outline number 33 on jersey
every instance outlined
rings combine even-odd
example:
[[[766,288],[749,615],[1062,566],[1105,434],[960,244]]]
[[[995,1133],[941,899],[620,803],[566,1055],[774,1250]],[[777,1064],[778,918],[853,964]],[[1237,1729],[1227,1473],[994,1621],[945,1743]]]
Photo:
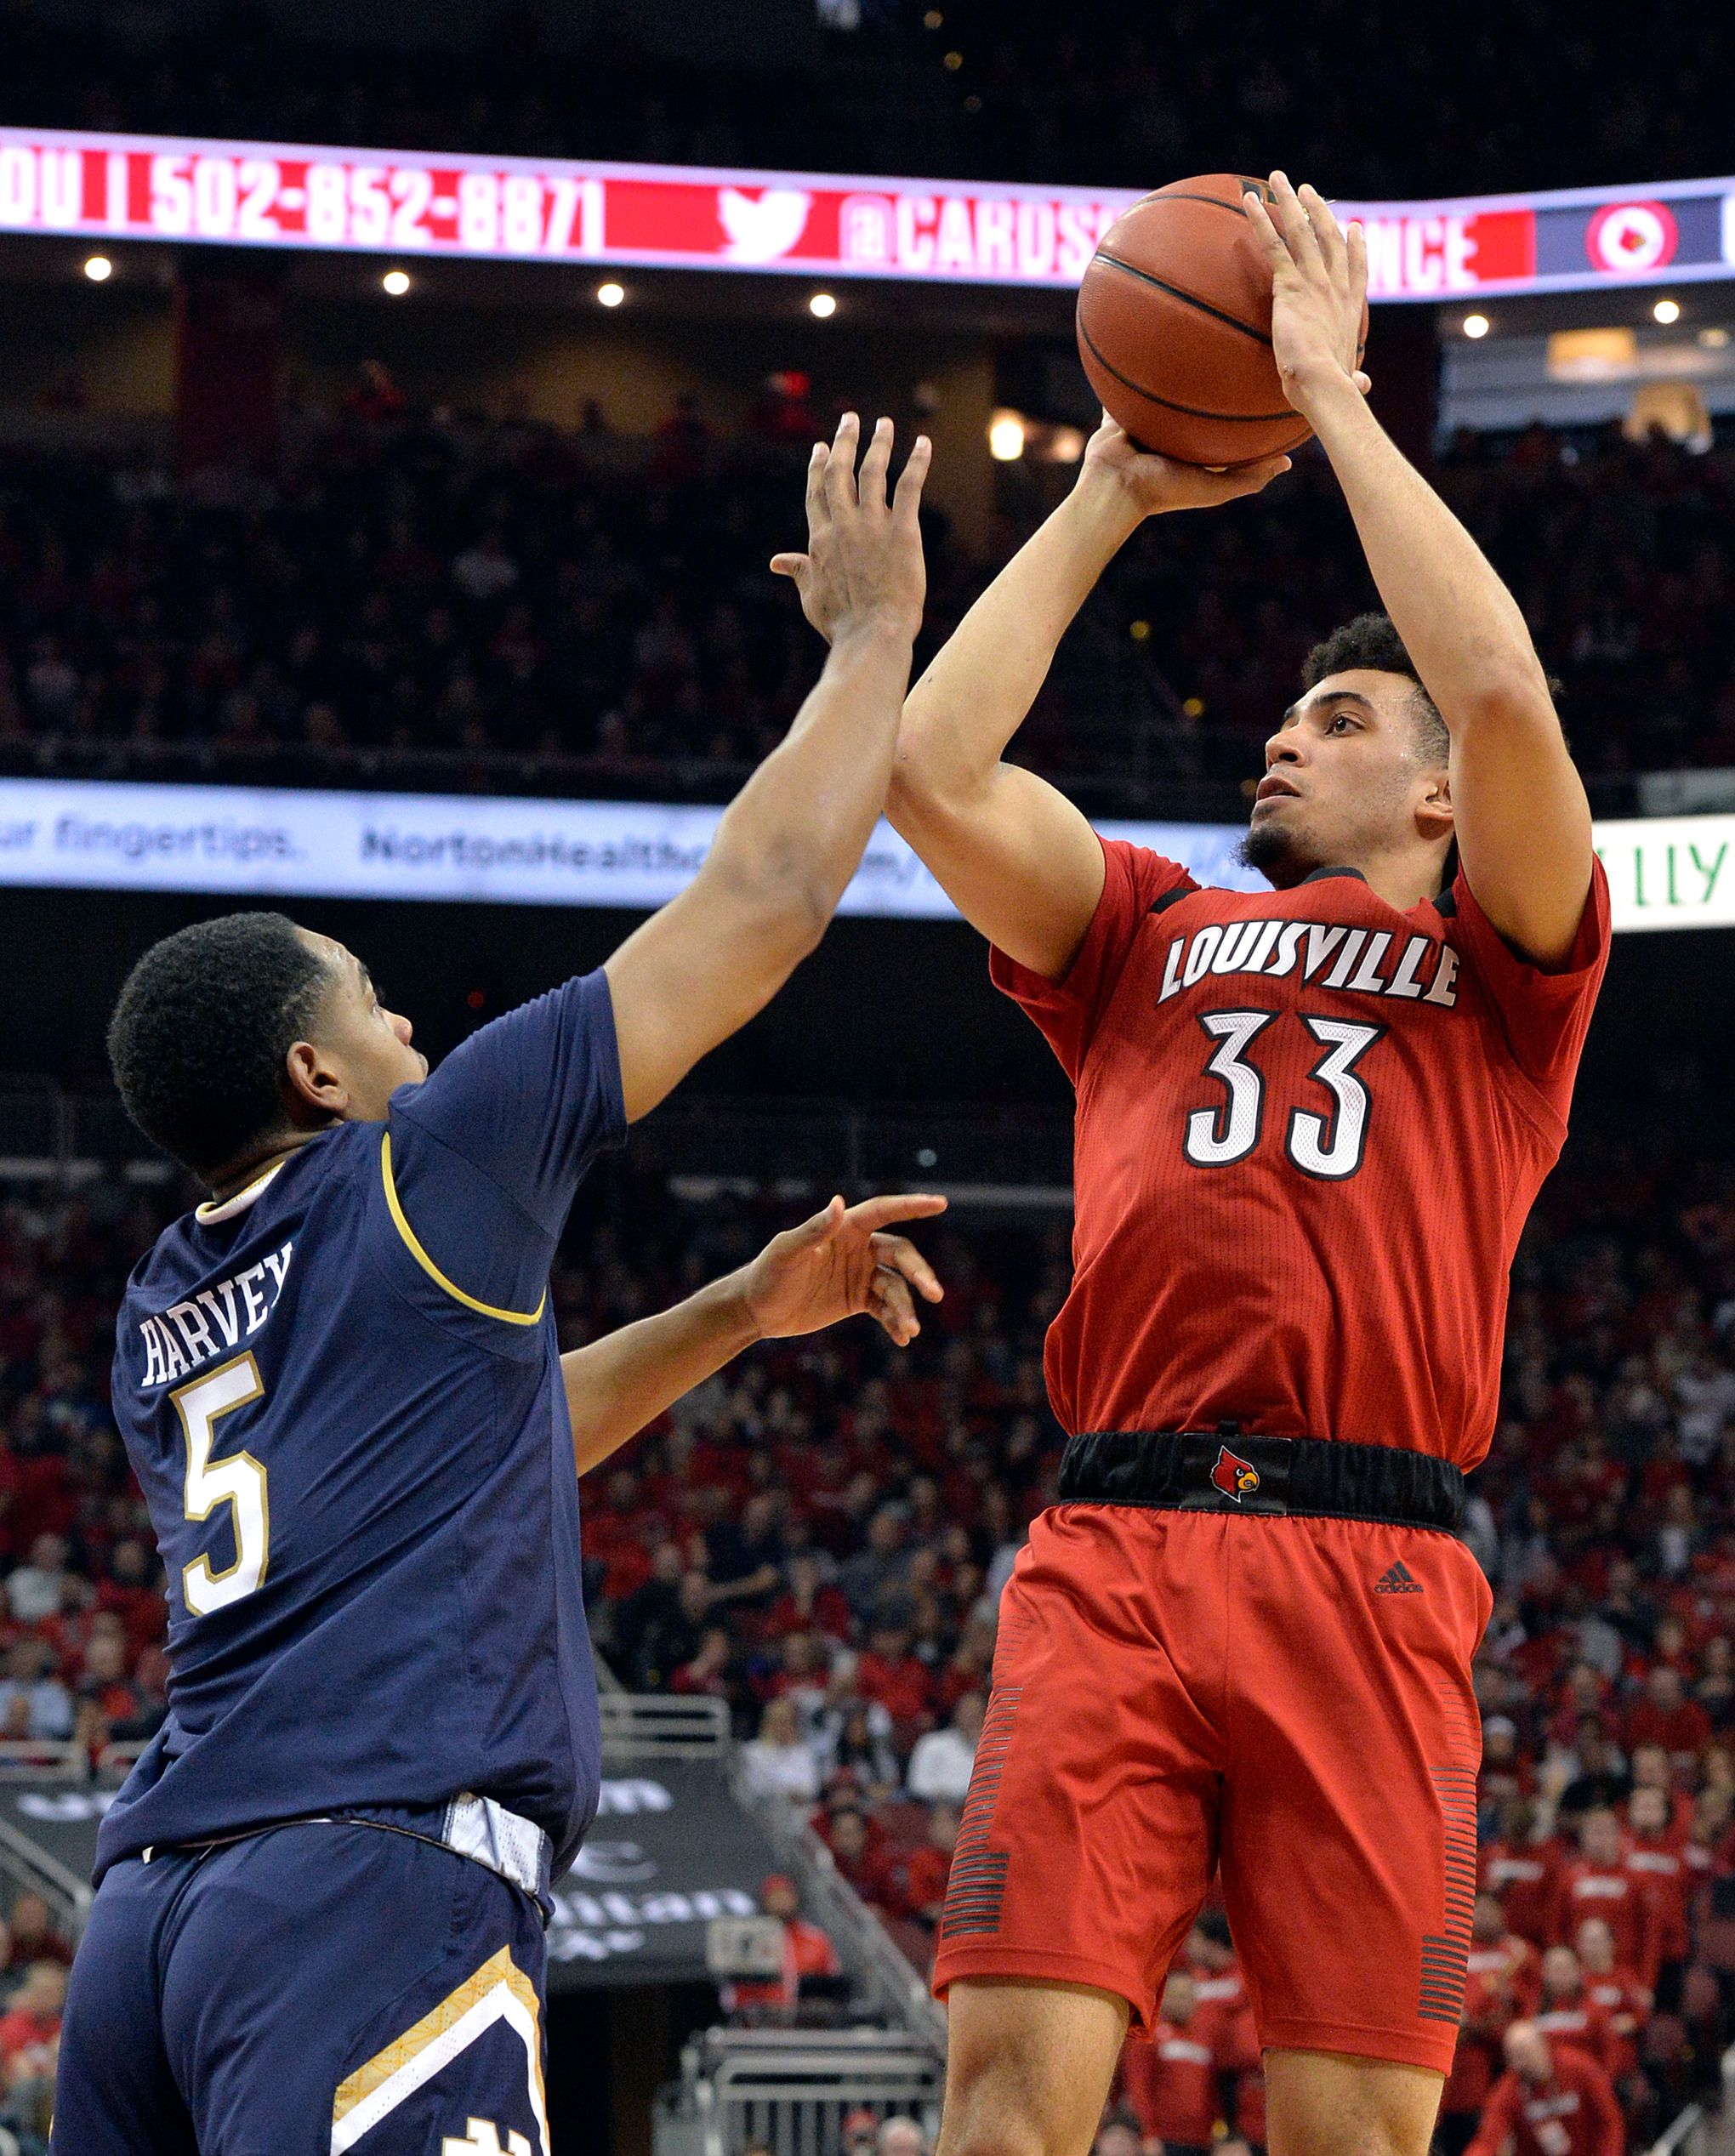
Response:
[[[1226,1418],[1262,1432],[1405,1446],[1474,1466],[1493,1433],[1508,1272],[1522,1220],[1562,1146],[1575,1069],[1607,953],[1607,882],[1597,867],[1575,947],[1561,970],[1544,974],[1506,948],[1461,875],[1436,900],[1400,913],[1350,869],[1321,870],[1289,890],[1253,894],[1199,887],[1176,862],[1119,841],[1106,841],[1104,896],[1070,971],[1052,983],[994,953],[993,977],[1042,1029],[1077,1089],[1075,1283],[1047,1343],[1050,1394],[1070,1431],[1210,1427]]]

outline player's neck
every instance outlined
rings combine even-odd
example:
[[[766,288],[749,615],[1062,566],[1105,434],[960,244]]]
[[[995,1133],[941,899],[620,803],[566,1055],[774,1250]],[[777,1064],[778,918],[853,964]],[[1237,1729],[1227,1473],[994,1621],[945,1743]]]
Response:
[[[320,1133],[315,1130],[287,1134],[271,1144],[223,1169],[208,1180],[213,1203],[222,1203],[233,1197],[287,1158]]]

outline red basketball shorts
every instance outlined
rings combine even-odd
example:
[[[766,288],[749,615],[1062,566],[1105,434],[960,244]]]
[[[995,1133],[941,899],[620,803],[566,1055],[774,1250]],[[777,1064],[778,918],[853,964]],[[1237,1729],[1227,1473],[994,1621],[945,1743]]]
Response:
[[[1347,2052],[1448,2072],[1457,2040],[1476,1881],[1475,1789],[1481,1738],[1469,1668],[1493,1603],[1481,1570],[1465,1546],[1445,1533],[1362,1522],[1069,1504],[1038,1518],[1003,1597],[991,1701],[952,1869],[934,1976],[938,1994],[960,1977],[1002,1977],[1090,1985],[1126,1999],[1137,2024],[1151,2027],[1166,1973],[1220,1865],[1223,1892],[1263,2046]]]

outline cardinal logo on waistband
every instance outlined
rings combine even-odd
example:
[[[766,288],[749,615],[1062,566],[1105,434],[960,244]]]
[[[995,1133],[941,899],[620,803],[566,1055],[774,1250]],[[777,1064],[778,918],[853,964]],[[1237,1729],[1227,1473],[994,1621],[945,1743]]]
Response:
[[[1260,1482],[1260,1472],[1251,1463],[1230,1451],[1226,1446],[1220,1448],[1210,1476],[1213,1486],[1237,1500],[1257,1491]]]

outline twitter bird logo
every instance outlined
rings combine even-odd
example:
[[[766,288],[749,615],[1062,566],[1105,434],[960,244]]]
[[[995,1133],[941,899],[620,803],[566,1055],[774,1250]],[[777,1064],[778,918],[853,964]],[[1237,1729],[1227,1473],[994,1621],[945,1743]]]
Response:
[[[728,240],[725,252],[732,261],[753,264],[768,263],[786,255],[800,239],[807,221],[812,197],[805,191],[776,188],[765,190],[755,198],[727,185],[719,191],[718,214]]]

